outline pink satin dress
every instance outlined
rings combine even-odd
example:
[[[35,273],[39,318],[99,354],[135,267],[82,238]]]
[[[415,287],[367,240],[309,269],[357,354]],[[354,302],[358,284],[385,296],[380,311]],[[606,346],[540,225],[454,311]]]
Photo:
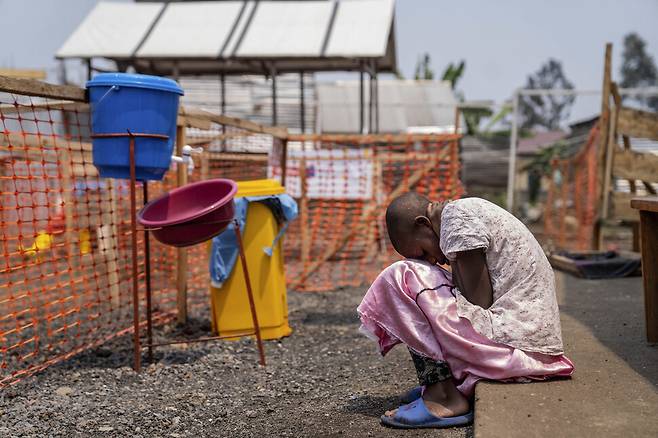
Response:
[[[573,363],[565,356],[528,352],[495,342],[475,331],[469,320],[458,316],[455,297],[451,291],[452,283],[450,273],[439,267],[421,261],[405,260],[393,264],[382,272],[370,287],[357,310],[362,323],[361,330],[378,342],[380,353],[385,356],[395,345],[402,343],[418,354],[439,361],[445,361],[449,365],[458,390],[468,397],[472,395],[477,381],[483,379],[501,381],[516,381],[543,380],[554,376],[569,377],[574,371]]]

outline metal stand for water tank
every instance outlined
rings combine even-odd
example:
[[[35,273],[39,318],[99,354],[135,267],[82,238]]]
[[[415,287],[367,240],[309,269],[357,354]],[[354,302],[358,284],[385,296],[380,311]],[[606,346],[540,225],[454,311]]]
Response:
[[[134,349],[133,368],[136,372],[141,372],[141,351],[143,347],[148,348],[148,356],[150,363],[153,359],[153,349],[158,346],[202,342],[255,335],[259,354],[259,363],[264,366],[266,365],[264,352],[257,315],[244,249],[242,237],[238,221],[233,221],[238,244],[241,263],[249,300],[251,314],[255,331],[236,334],[209,337],[189,340],[177,340],[159,343],[153,343],[152,316],[152,297],[150,267],[150,246],[148,229],[143,229],[144,233],[145,271],[147,323],[147,343],[142,347],[140,335],[138,270],[136,206],[136,175],[135,152],[136,138],[154,138],[168,140],[170,136],[158,134],[132,133],[128,129],[126,133],[93,134],[91,138],[106,138],[129,137],[130,191],[131,227],[132,271],[133,313],[133,343]],[[143,204],[148,202],[148,182],[143,179]]]

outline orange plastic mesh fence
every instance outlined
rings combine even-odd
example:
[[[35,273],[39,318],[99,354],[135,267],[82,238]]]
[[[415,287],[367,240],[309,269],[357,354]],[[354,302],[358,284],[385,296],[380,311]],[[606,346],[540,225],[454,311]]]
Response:
[[[290,224],[284,239],[284,251],[288,289],[302,291],[326,291],[348,286],[359,286],[373,280],[382,268],[397,258],[387,238],[384,217],[385,208],[390,198],[409,190],[414,190],[434,200],[455,199],[464,192],[459,179],[459,136],[452,135],[404,136],[345,136],[317,135],[302,141],[289,141],[285,188],[298,202],[300,216]],[[281,150],[284,141],[260,134],[234,136],[223,144],[216,140],[208,146],[200,165],[204,178],[229,177],[238,181],[266,177],[281,179]],[[198,253],[194,263],[205,267],[207,253]]]
[[[323,291],[348,286],[359,286],[373,280],[383,267],[397,258],[388,241],[384,218],[386,206],[393,197],[409,190],[414,190],[434,200],[454,199],[463,193],[459,178],[458,135],[418,137],[358,137],[317,136],[311,141],[289,141],[286,181],[287,191],[298,200],[300,216],[292,225],[285,239],[286,268],[289,287],[296,290]],[[281,173],[279,154],[274,153],[269,175],[279,177]]]
[[[101,179],[92,163],[88,106],[83,103],[63,102],[0,93],[0,224],[2,260],[0,267],[0,387],[10,384],[49,365],[132,330],[132,310],[129,185],[127,180]],[[165,320],[175,315],[176,304],[175,277],[172,266],[173,250],[153,242],[152,274],[155,321]],[[139,233],[140,287],[144,288],[143,233]],[[172,180],[150,185],[152,197],[172,186]],[[142,205],[142,188],[138,185],[138,206]]]
[[[554,159],[551,164],[552,169],[544,215],[544,223],[545,233],[551,245],[560,249],[575,250],[582,250],[591,249],[597,206],[597,154],[599,139],[599,129],[598,124],[592,128],[582,149],[575,156],[564,159]]]
[[[0,224],[2,260],[0,267],[0,388],[80,352],[132,331],[132,297],[129,181],[100,178],[92,162],[88,105],[0,93]],[[421,137],[316,136],[305,141],[289,141],[286,180],[287,191],[299,201],[300,217],[292,223],[283,241],[289,289],[315,291],[362,285],[373,279],[382,267],[397,258],[387,240],[383,213],[390,198],[407,190],[415,190],[436,201],[460,197],[458,135],[430,135]],[[185,143],[203,147],[204,153],[194,157],[195,166],[189,177],[189,182],[220,177],[239,181],[281,176],[281,152],[284,141],[269,135],[209,122],[210,128],[187,128]],[[151,240],[151,271],[154,320],[158,324],[176,316],[176,250]],[[191,307],[208,307],[208,245],[197,245],[188,249],[187,289]],[[140,319],[145,325],[145,297],[144,235],[140,231],[138,241],[140,302]],[[176,186],[176,172],[170,171],[162,182],[150,182],[148,186],[151,199]],[[137,184],[137,209],[143,204],[141,184]]]

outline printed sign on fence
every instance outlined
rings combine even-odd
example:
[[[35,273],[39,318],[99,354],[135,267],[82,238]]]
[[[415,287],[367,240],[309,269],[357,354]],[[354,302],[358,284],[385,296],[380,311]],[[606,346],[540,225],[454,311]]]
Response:
[[[307,198],[312,199],[348,199],[355,200],[372,199],[373,193],[373,163],[371,151],[367,149],[359,150],[313,150],[309,151],[293,150],[288,152],[286,183],[286,190],[291,196],[299,198],[302,193],[301,187],[300,164],[305,162],[307,191]],[[268,177],[277,179],[281,178],[281,168],[268,166]]]

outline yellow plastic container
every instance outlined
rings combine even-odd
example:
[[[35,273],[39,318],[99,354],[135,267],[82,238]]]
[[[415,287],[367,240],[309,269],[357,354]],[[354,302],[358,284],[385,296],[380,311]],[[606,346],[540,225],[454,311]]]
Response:
[[[243,232],[243,240],[247,262],[262,339],[276,339],[290,335],[292,331],[288,323],[288,312],[285,275],[281,242],[277,242],[271,257],[262,250],[270,246],[279,231],[279,226],[269,207],[257,202],[251,202],[248,206],[245,228]],[[226,282],[220,288],[210,287],[213,331],[221,335],[240,334],[254,329],[241,262],[239,256],[234,268]],[[275,180],[264,179],[244,182],[238,182],[238,191],[235,197],[275,195],[284,193],[285,189]]]

